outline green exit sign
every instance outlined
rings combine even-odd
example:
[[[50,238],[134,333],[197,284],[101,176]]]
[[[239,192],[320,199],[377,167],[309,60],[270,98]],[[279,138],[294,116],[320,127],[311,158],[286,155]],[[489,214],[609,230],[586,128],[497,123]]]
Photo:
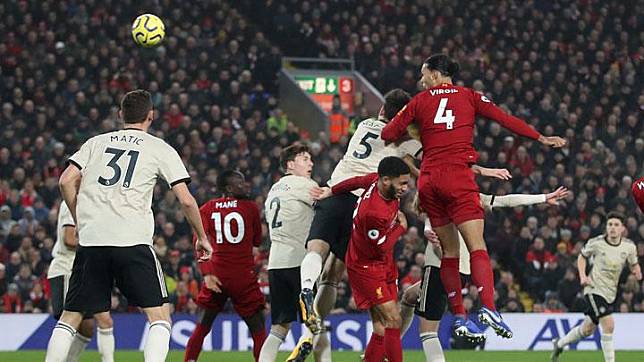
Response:
[[[302,76],[295,76],[296,81],[302,90],[312,94],[338,94],[338,79],[335,77],[324,77]]]

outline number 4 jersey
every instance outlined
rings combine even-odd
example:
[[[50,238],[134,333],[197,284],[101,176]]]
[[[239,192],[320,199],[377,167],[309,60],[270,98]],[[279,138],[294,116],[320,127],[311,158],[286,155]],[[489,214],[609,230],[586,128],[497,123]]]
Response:
[[[262,232],[259,211],[255,202],[249,199],[239,199],[231,197],[211,199],[200,208],[200,212],[205,231],[213,248],[213,255],[210,261],[199,263],[202,273],[228,276],[234,275],[241,276],[247,275],[250,271],[254,272],[255,266],[252,247],[260,245]]]
[[[359,124],[348,145],[347,151],[335,168],[328,183],[331,187],[349,178],[359,176],[363,176],[377,171],[378,165],[383,158],[391,156],[403,157],[408,154],[416,158],[422,151],[420,142],[414,140],[410,140],[403,142],[398,146],[394,144],[386,145],[380,136],[383,129],[388,123],[380,119],[371,118],[363,121]],[[358,196],[362,195],[363,189],[353,191],[353,193]]]
[[[114,246],[123,247],[144,244],[152,245],[154,226],[154,219],[151,207],[154,187],[159,176],[171,186],[183,182],[190,182],[190,177],[177,151],[164,141],[141,130],[128,128],[95,136],[86,141],[76,153],[70,157],[69,162],[81,170],[82,177],[79,191],[76,211],[78,222],[79,243],[83,246]]]

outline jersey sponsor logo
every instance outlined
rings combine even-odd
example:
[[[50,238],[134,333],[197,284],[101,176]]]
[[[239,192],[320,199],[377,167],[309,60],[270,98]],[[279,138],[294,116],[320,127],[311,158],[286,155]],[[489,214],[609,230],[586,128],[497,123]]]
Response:
[[[481,101],[488,103],[491,103],[491,100],[486,97],[485,95],[481,95]]]
[[[644,181],[641,181],[636,184],[636,185],[639,191],[640,190],[644,190]]]
[[[433,96],[436,95],[447,94],[458,93],[458,90],[456,89],[432,89],[430,90],[429,90],[431,95]]]
[[[374,240],[378,239],[379,235],[380,235],[379,231],[375,229],[371,229],[373,230],[369,230],[368,233],[367,233],[370,239]]]
[[[237,200],[228,200],[230,201],[220,202],[216,202],[215,205],[216,208],[236,208],[237,206]]]

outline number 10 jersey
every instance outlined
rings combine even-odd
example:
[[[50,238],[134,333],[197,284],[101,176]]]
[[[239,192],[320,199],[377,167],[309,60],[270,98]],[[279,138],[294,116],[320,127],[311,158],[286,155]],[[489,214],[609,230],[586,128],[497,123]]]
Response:
[[[91,138],[83,144],[79,150],[69,158],[69,162],[81,170],[82,177],[79,191],[76,211],[78,223],[79,242],[81,246],[111,246],[124,247],[142,244],[152,245],[154,226],[154,217],[151,207],[154,188],[158,177],[163,178],[171,187],[181,182],[190,182],[190,177],[176,150],[164,141],[141,130],[127,129],[102,134]]]

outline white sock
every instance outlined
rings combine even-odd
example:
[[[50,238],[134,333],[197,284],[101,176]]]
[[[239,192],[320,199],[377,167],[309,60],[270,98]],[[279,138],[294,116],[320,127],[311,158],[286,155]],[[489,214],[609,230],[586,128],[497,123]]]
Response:
[[[115,339],[113,333],[113,328],[97,328],[97,346],[102,358],[102,362],[114,362]]]
[[[54,328],[48,344],[46,358],[45,362],[62,362],[66,361],[70,347],[73,341],[76,331],[72,326],[66,323],[59,321]]]
[[[68,352],[67,362],[78,362],[81,354],[84,351],[91,340],[91,338],[86,337],[79,333],[76,333]]]
[[[165,362],[168,353],[171,331],[171,325],[169,322],[162,320],[158,320],[151,323],[149,329],[147,340],[144,347],[144,358],[145,362]]]
[[[260,352],[259,362],[275,362],[279,349],[280,345],[284,342],[285,336],[278,333],[279,332],[271,331],[265,341]],[[302,328],[305,329],[309,328]]]
[[[315,283],[319,277],[321,273],[322,269],[322,257],[316,252],[307,252],[302,262],[300,274],[301,274],[301,290],[310,289],[312,290]]]
[[[582,334],[581,326],[576,326],[557,342],[558,347],[562,348],[567,345],[571,343],[574,343],[586,337]]]
[[[613,335],[611,334],[602,333],[601,336],[601,344],[605,362],[614,362],[615,360],[615,352],[613,342]]]
[[[427,362],[445,362],[445,359],[440,341],[436,332],[428,332],[426,333],[421,333],[420,337],[426,359]]]
[[[332,362],[331,345],[328,335],[328,332],[325,331],[314,337],[314,354],[316,362]]]
[[[400,305],[401,313],[402,324],[401,329],[401,340],[405,334],[408,330],[412,323],[414,318],[414,310],[415,306],[411,306],[404,301],[402,301]]]
[[[334,283],[330,283],[320,283],[316,296],[314,306],[316,313],[322,318],[326,317],[331,311],[335,306],[337,295],[337,285]]]

